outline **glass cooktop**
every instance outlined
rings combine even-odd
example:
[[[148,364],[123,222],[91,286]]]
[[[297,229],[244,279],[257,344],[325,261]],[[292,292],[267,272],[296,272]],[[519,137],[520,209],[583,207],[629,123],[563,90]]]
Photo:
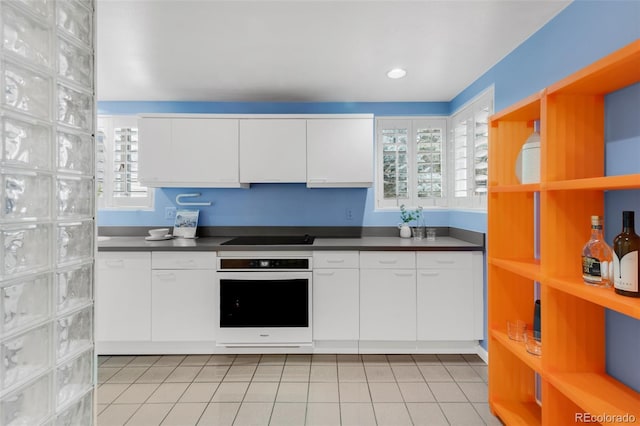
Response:
[[[309,245],[313,244],[315,237],[308,235],[295,235],[293,236],[243,236],[234,238],[224,242],[220,245]]]

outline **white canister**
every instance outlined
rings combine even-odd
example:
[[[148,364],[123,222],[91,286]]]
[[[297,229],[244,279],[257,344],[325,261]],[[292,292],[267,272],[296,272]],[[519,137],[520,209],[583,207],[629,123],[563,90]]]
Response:
[[[538,132],[534,132],[527,140],[522,147],[517,160],[516,169],[516,174],[522,184],[540,183],[540,136]]]

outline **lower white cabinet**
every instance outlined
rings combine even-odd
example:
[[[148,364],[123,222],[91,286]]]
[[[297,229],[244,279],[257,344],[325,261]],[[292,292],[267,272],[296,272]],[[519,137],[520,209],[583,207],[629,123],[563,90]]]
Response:
[[[152,264],[151,321],[152,341],[215,341],[215,309],[217,297],[215,290],[215,270],[216,260],[215,253],[205,252],[154,252]]]
[[[215,341],[215,302],[217,298],[215,292],[215,270],[152,270],[152,297],[151,328],[153,341]]]
[[[483,252],[425,251],[313,251],[313,328],[314,352],[350,352],[393,349],[399,353],[412,351],[473,350],[484,336],[483,319]],[[129,353],[212,353],[215,349],[215,328],[218,299],[215,289],[216,252],[157,251],[153,252],[99,252],[96,261],[95,310],[95,328],[96,352],[100,354]]]
[[[483,338],[482,326],[483,318],[482,312],[483,306],[482,287],[482,254],[478,252],[419,252],[417,258],[417,339],[427,341],[469,341]]]
[[[314,252],[313,262],[314,266],[313,279],[313,319],[312,323],[314,340],[347,340],[356,341],[359,337],[359,285],[358,252],[341,251]]]
[[[416,341],[416,285],[415,252],[362,252],[360,256],[360,263],[362,268],[360,272],[360,340],[393,341]]]
[[[151,252],[105,252],[97,254],[97,268],[95,291],[95,338],[96,342],[105,341],[151,341]]]

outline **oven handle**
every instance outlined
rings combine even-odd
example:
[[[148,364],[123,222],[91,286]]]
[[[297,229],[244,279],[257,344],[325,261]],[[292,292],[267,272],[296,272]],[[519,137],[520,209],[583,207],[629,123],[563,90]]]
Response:
[[[220,272],[220,271],[215,274],[218,279],[233,280],[244,280],[242,281],[251,280],[276,280],[299,279],[305,279],[311,282],[313,273],[310,271],[254,271],[233,272],[227,271]]]

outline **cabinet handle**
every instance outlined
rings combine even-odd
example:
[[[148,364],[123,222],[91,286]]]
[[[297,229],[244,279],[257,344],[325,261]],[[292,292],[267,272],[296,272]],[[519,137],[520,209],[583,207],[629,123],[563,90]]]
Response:
[[[410,277],[414,275],[413,272],[409,272],[405,273],[396,272],[393,274],[399,277]]]
[[[433,277],[438,276],[441,274],[438,272],[421,272],[420,275],[426,277]]]
[[[443,264],[451,264],[455,263],[455,260],[449,259],[438,259],[437,258],[436,263]]]
[[[393,259],[391,260],[379,260],[377,261],[381,264],[395,264],[399,261],[397,259]]]
[[[174,273],[155,273],[156,277],[162,280],[169,281],[175,281],[176,279],[176,277]]]
[[[326,182],[329,180],[326,178],[313,178],[309,179],[309,182]]]
[[[336,274],[333,272],[326,272],[316,271],[316,274],[319,276],[332,276]]]
[[[195,265],[195,261],[191,259],[187,260],[177,260],[176,263],[177,265],[184,266],[188,266]]]
[[[107,260],[105,263],[107,267],[117,268],[121,268],[124,267],[124,260],[122,259],[118,259],[116,260]]]
[[[327,263],[336,264],[344,263],[345,260],[343,259],[327,259],[326,261]]]

